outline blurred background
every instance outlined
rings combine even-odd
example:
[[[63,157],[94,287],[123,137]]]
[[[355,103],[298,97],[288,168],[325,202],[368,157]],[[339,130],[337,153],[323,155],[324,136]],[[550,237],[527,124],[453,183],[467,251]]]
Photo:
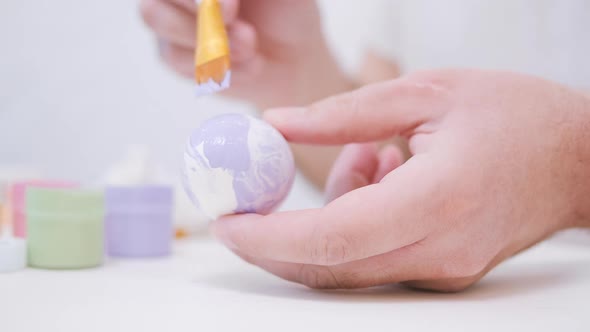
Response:
[[[186,136],[203,119],[223,112],[256,112],[243,104],[215,98],[194,98],[192,82],[179,78],[161,63],[157,56],[153,38],[139,16],[138,1],[113,1],[40,0],[32,1],[2,0],[0,4],[0,142],[0,163],[38,166],[44,176],[89,181],[102,176],[108,166],[121,158],[130,144],[147,145],[157,161],[171,173],[177,172]],[[579,67],[585,52],[571,52],[589,47],[580,38],[579,28],[588,15],[590,4],[584,0],[558,1],[429,1],[369,0],[361,2],[350,0],[320,0],[326,35],[341,64],[349,71],[355,71],[368,44],[376,45],[385,53],[398,54],[406,70],[451,66],[467,66],[508,69],[534,73],[576,86],[589,85],[590,66]]]
[[[136,165],[128,165],[127,172],[136,172],[146,158],[158,165],[160,174],[179,185],[179,174],[185,142],[191,130],[197,127],[202,120],[220,113],[233,112],[257,113],[254,109],[243,103],[212,97],[198,98],[194,96],[192,82],[179,77],[160,62],[152,33],[143,25],[138,8],[138,1],[83,1],[71,0],[49,1],[26,1],[8,0],[0,2],[0,142],[0,179],[16,176],[61,179],[90,184],[99,183],[132,152],[135,156]],[[338,51],[339,59],[348,70],[354,70],[362,53],[363,30],[349,24],[350,15],[371,15],[370,5],[364,12],[354,7],[354,1],[341,1],[337,8],[328,1],[322,1],[322,10],[334,12],[326,16],[325,28],[334,49]],[[321,194],[299,174],[293,190],[282,208],[292,209],[318,206],[322,204]],[[177,190],[180,218],[189,219],[199,218],[182,192]],[[344,33],[348,38],[337,38]]]
[[[198,99],[194,97],[192,82],[179,78],[161,63],[157,55],[153,38],[139,16],[137,1],[81,1],[71,0],[49,1],[26,1],[9,0],[0,2],[0,39],[2,43],[0,60],[0,164],[33,165],[45,176],[83,181],[92,181],[104,175],[108,167],[123,157],[130,144],[148,145],[153,156],[168,172],[173,173],[179,168],[186,137],[204,119],[223,112],[256,112],[246,105],[212,97]],[[327,15],[326,30],[334,37],[336,31],[347,34],[348,38],[331,38],[335,49],[339,49],[340,60],[348,68],[354,68],[360,53],[361,30],[356,32],[346,23],[353,12],[352,1],[344,1],[337,15]]]
[[[258,112],[246,104],[214,97],[198,98],[194,96],[192,82],[179,77],[160,62],[153,37],[140,18],[137,1],[114,1],[40,0],[32,1],[2,0],[0,4],[0,176],[8,169],[26,170],[38,176],[88,183],[97,183],[127,155],[131,146],[140,159],[149,156],[167,178],[178,181],[185,141],[190,131],[206,118],[225,112]],[[367,48],[371,46],[383,54],[398,55],[405,70],[454,66],[507,69],[533,73],[575,86],[590,89],[590,71],[584,51],[590,46],[579,37],[586,34],[579,29],[588,17],[590,3],[583,0],[571,0],[566,2],[521,0],[517,1],[405,1],[367,0],[360,7],[357,0],[320,0],[326,36],[341,65],[349,72],[356,71]],[[312,207],[322,204],[321,194],[299,175],[293,192],[285,205],[286,209]],[[383,10],[394,3],[400,7]]]

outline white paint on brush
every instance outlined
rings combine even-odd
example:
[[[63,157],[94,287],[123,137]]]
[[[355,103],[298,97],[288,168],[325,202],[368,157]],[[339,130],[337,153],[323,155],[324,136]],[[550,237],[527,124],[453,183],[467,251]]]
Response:
[[[199,84],[196,86],[195,93],[197,97],[203,96],[215,93],[229,88],[231,81],[231,71],[228,70],[224,78],[220,84],[216,82],[212,79],[204,83]]]

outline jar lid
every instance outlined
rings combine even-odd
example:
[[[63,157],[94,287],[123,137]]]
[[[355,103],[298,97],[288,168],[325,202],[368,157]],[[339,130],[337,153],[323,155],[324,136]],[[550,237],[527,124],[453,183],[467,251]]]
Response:
[[[62,181],[35,180],[34,180],[26,181],[13,183],[10,189],[10,193],[11,205],[13,209],[18,210],[23,210],[25,207],[25,202],[26,192],[27,188],[33,187],[48,188],[71,188],[76,187],[76,184],[70,182]]]
[[[26,191],[26,214],[34,213],[67,214],[104,214],[104,196],[100,191],[66,188],[51,188],[29,187]]]
[[[163,209],[171,209],[173,205],[173,190],[170,186],[160,185],[144,185],[140,186],[115,186],[107,187],[105,193],[105,204],[107,210],[120,209],[154,208]]]

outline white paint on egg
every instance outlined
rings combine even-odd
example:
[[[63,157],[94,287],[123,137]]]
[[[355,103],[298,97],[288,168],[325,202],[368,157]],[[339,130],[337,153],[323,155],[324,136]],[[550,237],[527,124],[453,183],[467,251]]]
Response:
[[[229,214],[236,210],[238,206],[236,195],[233,185],[233,177],[230,171],[222,168],[213,168],[209,167],[209,161],[206,157],[203,150],[203,142],[195,148],[199,154],[207,163],[207,167],[203,167],[187,153],[184,154],[187,180],[193,193],[198,200],[199,206],[202,212],[209,218],[214,220],[223,215]]]

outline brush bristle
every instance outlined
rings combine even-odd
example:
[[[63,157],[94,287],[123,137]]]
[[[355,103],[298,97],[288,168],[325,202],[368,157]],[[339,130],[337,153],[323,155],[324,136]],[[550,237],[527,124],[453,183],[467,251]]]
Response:
[[[223,56],[216,59],[195,67],[195,76],[197,84],[197,91],[204,91],[200,94],[207,94],[222,90],[229,87],[231,74],[230,73],[230,63],[229,56]]]
[[[207,82],[212,79],[217,82],[222,82],[225,77],[225,73],[230,69],[230,63],[229,56],[221,56],[221,57],[200,65],[197,65],[195,69],[195,77],[198,84],[202,83]]]
[[[232,71],[228,70],[223,78],[219,83],[210,78],[209,81],[197,84],[195,91],[197,96],[202,96],[207,95],[221,91],[229,88],[231,80],[231,72]]]

